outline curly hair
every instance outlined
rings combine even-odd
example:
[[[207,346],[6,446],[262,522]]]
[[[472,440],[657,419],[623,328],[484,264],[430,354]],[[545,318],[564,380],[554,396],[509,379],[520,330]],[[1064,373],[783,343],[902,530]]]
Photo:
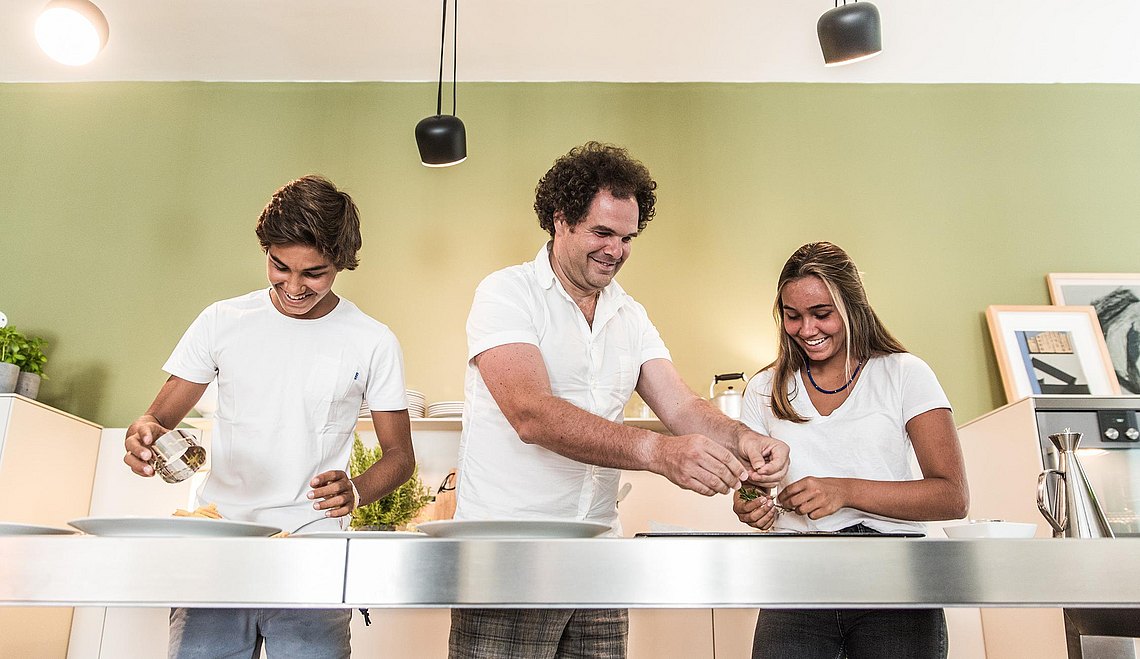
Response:
[[[553,237],[555,216],[559,211],[568,225],[574,226],[583,219],[599,190],[607,190],[617,199],[635,198],[638,206],[638,232],[642,231],[655,214],[656,184],[645,165],[630,156],[624,148],[592,141],[573,149],[567,154],[559,158],[537,184],[534,207],[541,227]]]
[[[260,214],[255,231],[263,251],[267,251],[270,245],[298,244],[313,247],[338,270],[354,270],[358,264],[357,254],[362,244],[358,209],[348,194],[337,189],[335,185],[321,176],[309,175],[295,180],[278,189]]]

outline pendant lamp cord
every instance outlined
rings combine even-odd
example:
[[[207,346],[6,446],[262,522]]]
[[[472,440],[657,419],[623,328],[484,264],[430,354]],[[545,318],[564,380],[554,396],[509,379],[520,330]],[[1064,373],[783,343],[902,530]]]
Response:
[[[454,0],[453,15],[453,76],[452,80],[453,98],[453,104],[452,115],[455,116],[457,111],[456,104],[457,78],[457,42],[458,20],[457,14],[458,10],[458,0]]]
[[[437,116],[442,114],[442,86],[446,37],[446,20],[448,0],[443,0],[443,8],[441,24],[441,42],[439,72],[437,91]],[[456,84],[457,62],[457,18],[458,0],[455,0],[455,5],[453,9],[453,76],[452,80],[453,98],[453,106],[452,115],[456,115]]]
[[[442,114],[442,86],[444,59],[444,51],[446,31],[447,0],[443,0],[443,8],[441,24],[441,46],[437,94],[437,116]]]

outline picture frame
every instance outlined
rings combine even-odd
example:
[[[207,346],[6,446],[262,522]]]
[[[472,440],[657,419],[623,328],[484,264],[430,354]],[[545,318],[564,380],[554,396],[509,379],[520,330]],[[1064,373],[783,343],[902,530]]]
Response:
[[[1056,305],[1091,305],[1096,313],[1122,393],[1129,394],[1140,394],[1140,273],[1049,273],[1046,278],[1052,303]]]
[[[1091,306],[990,305],[985,312],[1008,403],[1031,395],[1052,394],[1119,395],[1121,391],[1096,314]]]

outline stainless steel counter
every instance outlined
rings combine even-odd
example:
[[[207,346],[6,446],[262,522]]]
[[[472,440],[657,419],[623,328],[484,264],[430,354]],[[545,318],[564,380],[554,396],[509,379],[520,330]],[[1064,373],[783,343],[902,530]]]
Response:
[[[262,606],[359,606],[400,608],[466,606],[591,606],[666,607],[841,606],[1140,607],[1140,539],[1092,540],[919,540],[915,539],[704,537],[571,540],[306,539],[119,539],[79,537],[0,538],[0,604],[144,606],[189,605]]]
[[[140,538],[50,537],[0,537],[0,605],[152,606],[225,604],[229,606],[335,606],[342,603],[348,541],[336,539]]]

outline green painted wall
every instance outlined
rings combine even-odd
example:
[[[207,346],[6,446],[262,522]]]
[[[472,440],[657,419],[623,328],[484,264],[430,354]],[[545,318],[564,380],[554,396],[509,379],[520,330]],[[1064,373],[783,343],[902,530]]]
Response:
[[[622,143],[649,166],[660,184],[658,217],[638,240],[620,281],[649,308],[688,384],[703,393],[713,372],[759,369],[775,354],[770,308],[776,274],[786,257],[804,241],[827,239],[846,247],[864,271],[871,300],[895,335],[936,369],[963,422],[1005,402],[982,313],[988,304],[1046,304],[1045,272],[1138,271],[1140,203],[1140,86],[683,84],[463,84],[459,91],[471,157],[459,167],[433,171],[419,165],[412,127],[434,109],[434,86],[423,84],[274,84],[118,83],[0,86],[0,307],[17,326],[50,339],[48,374],[40,399],[105,425],[125,425],[144,410],[165,377],[159,369],[183,330],[205,304],[264,285],[264,261],[253,234],[253,223],[269,195],[287,180],[309,172],[324,173],[355,196],[364,216],[362,267],[340,275],[338,291],[393,328],[404,344],[409,385],[436,400],[461,398],[465,348],[463,328],[473,288],[484,274],[530,258],[544,239],[530,209],[534,185],[556,156],[588,138]]]

